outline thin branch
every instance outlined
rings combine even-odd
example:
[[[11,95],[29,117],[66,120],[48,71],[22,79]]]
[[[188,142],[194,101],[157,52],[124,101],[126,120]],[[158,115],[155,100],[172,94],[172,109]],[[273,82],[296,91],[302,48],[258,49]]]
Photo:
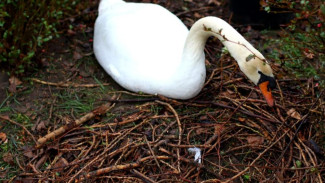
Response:
[[[109,102],[97,108],[91,112],[72,122],[68,124],[63,126],[56,130],[38,139],[36,144],[36,148],[39,148],[44,145],[47,141],[51,139],[55,139],[56,137],[61,135],[66,132],[92,119],[96,116],[102,115],[106,113],[108,111],[116,105],[114,104],[113,104],[110,102]],[[116,96],[114,96],[112,98],[116,99]]]
[[[31,78],[32,81],[43,84],[52,86],[67,87],[80,87],[91,88],[103,86],[107,86],[111,84],[106,83],[100,84],[80,84],[68,82],[61,82],[57,83],[45,81],[40,80],[35,78]]]
[[[162,105],[164,105],[168,107],[173,113],[176,119],[178,126],[179,132],[178,136],[179,134],[178,145],[182,144],[181,143],[181,139],[182,133],[181,123],[178,115],[175,109],[168,103],[157,100],[156,101],[156,102]],[[181,172],[180,167],[180,155],[179,148],[177,148],[178,164],[178,171]]]

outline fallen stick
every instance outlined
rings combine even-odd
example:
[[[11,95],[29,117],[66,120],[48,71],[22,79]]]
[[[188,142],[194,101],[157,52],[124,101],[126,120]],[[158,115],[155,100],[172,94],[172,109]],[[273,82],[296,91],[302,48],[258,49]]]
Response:
[[[152,183],[157,183],[157,182],[151,179],[145,175],[135,169],[134,169],[130,171],[132,172],[131,173],[138,177],[145,182]]]
[[[47,141],[51,139],[55,139],[56,137],[61,135],[66,132],[82,124],[95,117],[96,116],[102,115],[104,114],[111,109],[115,105],[110,102],[107,103],[97,108],[91,112],[72,122],[68,124],[63,126],[56,130],[38,139],[36,144],[36,148],[39,148],[43,146]],[[115,95],[111,98],[115,100],[117,98]]]
[[[108,173],[112,171],[121,170],[129,169],[138,167],[144,162],[151,159],[155,159],[154,158],[153,156],[149,156],[147,157],[141,158],[141,159],[134,163],[130,163],[121,165],[115,165],[93,171],[81,176],[80,176],[78,180],[75,180],[75,182],[81,182],[92,177],[102,175],[106,173]],[[170,157],[168,156],[157,156],[155,157],[159,160],[164,159],[170,159]]]

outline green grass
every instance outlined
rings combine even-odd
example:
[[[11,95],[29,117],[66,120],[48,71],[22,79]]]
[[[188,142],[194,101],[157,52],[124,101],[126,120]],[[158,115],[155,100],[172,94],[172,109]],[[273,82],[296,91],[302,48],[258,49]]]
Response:
[[[9,180],[20,172],[20,170],[16,162],[16,160],[15,158],[19,153],[18,149],[20,145],[16,143],[18,142],[17,141],[14,136],[9,136],[8,139],[8,143],[0,145],[0,167],[0,172],[6,172],[6,176],[2,178],[0,178],[0,182],[4,181],[5,180]],[[12,154],[13,158],[13,164],[5,162],[3,159],[6,154],[8,154],[8,153]]]
[[[0,131],[6,134],[9,142],[0,145],[0,172],[7,172],[6,175],[0,182],[10,179],[19,174],[21,171],[17,163],[16,158],[18,159],[20,163],[24,162],[23,149],[24,146],[33,146],[34,144],[29,135],[25,133],[21,127],[12,124],[8,122],[4,122]],[[101,104],[94,104],[103,98],[106,90],[107,91],[106,87],[103,89],[94,88],[88,89],[72,89],[68,88],[53,95],[58,97],[57,102],[53,106],[53,110],[56,116],[73,116],[78,117],[93,110],[93,108]],[[29,131],[33,133],[36,138],[39,136],[31,130],[36,120],[32,119],[28,115],[21,113],[11,106],[16,106],[21,104],[19,97],[9,95],[6,100],[2,104],[0,110],[0,115],[9,115],[10,119],[25,126]],[[43,119],[47,119],[49,114],[50,101],[53,99],[39,99],[34,101],[32,105],[38,106],[42,105],[46,107],[39,111],[35,115]],[[13,157],[13,163],[8,163],[3,160],[3,156],[9,152]],[[112,115],[109,119],[113,119],[116,116]],[[33,116],[33,111],[29,115]],[[70,114],[72,110],[74,114]]]
[[[78,118],[86,113],[90,112],[95,108],[106,102],[104,99],[108,97],[108,92],[111,91],[111,87],[101,85],[100,87],[92,88],[59,88],[50,86],[51,90],[51,94],[47,95],[45,94],[49,87],[45,85],[29,81],[26,77],[23,85],[26,89],[15,94],[8,92],[6,98],[0,104],[0,115],[9,116],[11,120],[21,124],[29,130],[33,134],[36,139],[48,132],[45,128],[40,131],[32,131],[32,128],[38,119],[45,120],[49,118],[50,109],[52,106],[52,118],[47,122],[52,123],[57,117],[64,116],[71,116]],[[0,132],[7,134],[8,142],[4,144],[0,144],[0,172],[6,172],[6,176],[0,179],[0,182],[8,180],[19,174],[21,170],[18,165],[16,158],[24,168],[26,158],[23,154],[23,146],[32,147],[34,143],[30,136],[20,127],[9,122],[1,121]],[[46,75],[41,72],[33,75],[34,77],[45,80],[51,76],[51,74]],[[13,160],[10,164],[4,161],[3,156],[9,153],[13,156]],[[89,77],[94,79],[87,82],[101,84],[100,79],[96,79],[95,73]],[[32,106],[25,112],[19,112],[18,108],[22,107],[26,107],[27,104]],[[117,116],[107,112],[107,119],[110,121]],[[87,61],[85,65],[93,64],[89,58],[85,58]],[[46,128],[54,126],[50,123]],[[84,64],[79,64],[80,67]],[[60,123],[57,127],[62,125]],[[78,62],[82,63],[82,60]],[[50,68],[56,68],[54,66]]]
[[[72,96],[66,96],[58,95],[59,98],[62,103],[57,105],[56,109],[60,111],[63,111],[68,114],[72,111],[71,110],[79,115],[83,113],[91,111],[93,108],[94,99],[88,99],[82,98],[84,99],[79,98],[77,94],[76,94]]]
[[[9,122],[4,122],[3,127],[0,131],[7,135],[7,142],[0,145],[0,162],[1,172],[6,172],[6,176],[2,179],[0,181],[8,180],[12,178],[18,174],[21,170],[18,165],[17,161],[22,162],[24,158],[22,154],[23,150],[22,150],[24,146],[30,146],[32,141],[28,140],[30,138],[22,128]],[[28,130],[34,125],[30,119],[27,115],[17,112],[13,109],[9,107],[5,107],[1,109],[0,116],[5,112],[10,111],[10,116],[9,114],[10,119],[25,126]],[[6,162],[4,157],[10,154],[12,158],[9,158],[10,162]],[[3,109],[7,109],[7,111],[3,110]]]

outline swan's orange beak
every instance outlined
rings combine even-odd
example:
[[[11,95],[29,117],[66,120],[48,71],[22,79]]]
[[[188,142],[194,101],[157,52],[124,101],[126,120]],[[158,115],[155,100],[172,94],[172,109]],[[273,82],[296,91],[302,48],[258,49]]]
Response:
[[[274,100],[272,96],[271,90],[268,88],[269,82],[270,81],[265,81],[261,83],[260,82],[259,87],[265,99],[270,107],[273,107],[274,105]]]

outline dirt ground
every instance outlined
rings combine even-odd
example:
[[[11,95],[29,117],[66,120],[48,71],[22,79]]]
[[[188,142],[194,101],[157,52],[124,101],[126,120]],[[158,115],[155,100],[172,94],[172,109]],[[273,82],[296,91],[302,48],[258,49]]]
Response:
[[[44,65],[36,72],[27,73],[23,78],[8,77],[4,74],[0,75],[0,139],[2,150],[0,165],[0,180],[7,182],[321,182],[325,180],[323,147],[325,146],[324,125],[325,109],[324,96],[316,81],[308,78],[302,79],[295,79],[279,65],[270,61],[277,77],[277,89],[273,92],[276,102],[275,107],[271,108],[266,104],[260,92],[239,70],[233,58],[228,55],[221,56],[222,45],[218,40],[210,39],[206,47],[207,80],[204,88],[197,97],[190,100],[183,101],[148,95],[128,92],[113,81],[98,64],[92,51],[93,24],[97,14],[96,7],[98,2],[94,2],[85,14],[69,19],[73,28],[62,30],[61,37],[53,40],[39,51],[37,58]],[[220,17],[228,21],[232,21],[228,3],[216,0],[193,0],[183,1],[161,0],[143,0],[142,2],[158,3],[172,11],[189,27],[198,19],[208,15]],[[234,26],[255,46],[266,54],[273,48],[263,48],[263,42],[271,37],[276,37],[280,30],[275,30],[270,35],[263,34],[252,26],[235,23]],[[198,148],[201,154],[201,164],[194,160],[194,154],[191,148]]]

